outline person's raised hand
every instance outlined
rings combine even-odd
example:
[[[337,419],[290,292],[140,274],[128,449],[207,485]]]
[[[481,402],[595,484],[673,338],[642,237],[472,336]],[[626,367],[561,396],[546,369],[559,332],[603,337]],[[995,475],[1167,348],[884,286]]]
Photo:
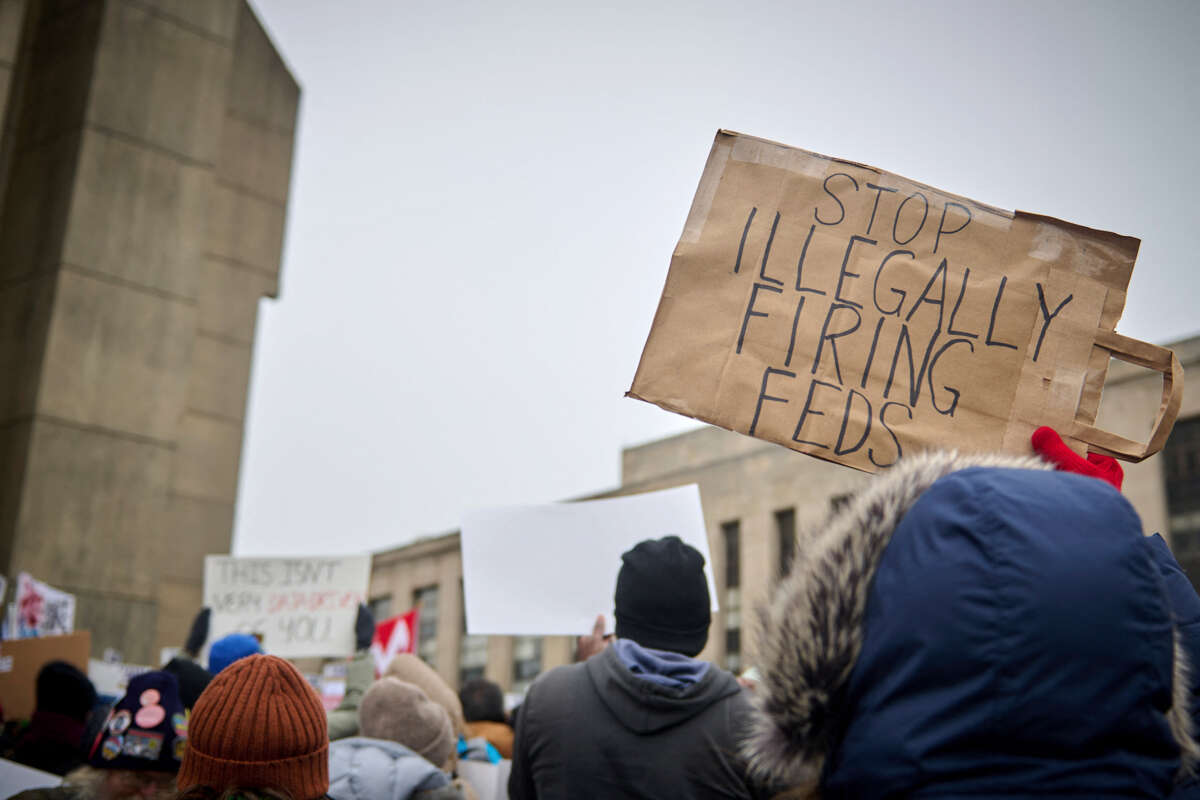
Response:
[[[578,637],[575,658],[576,662],[584,661],[592,656],[602,652],[608,644],[611,635],[605,635],[605,620],[603,615],[597,615],[591,634]]]
[[[1034,450],[1059,471],[1071,472],[1097,478],[1110,484],[1120,491],[1123,481],[1123,468],[1114,458],[1088,452],[1087,459],[1082,458],[1070,449],[1055,430],[1047,426],[1042,426],[1033,433],[1031,441]]]
[[[362,651],[370,648],[374,637],[376,624],[372,611],[364,604],[359,604],[355,624],[356,651]]]
[[[184,645],[183,650],[192,658],[198,657],[208,637],[211,613],[211,608],[205,606],[198,613],[194,619]]]

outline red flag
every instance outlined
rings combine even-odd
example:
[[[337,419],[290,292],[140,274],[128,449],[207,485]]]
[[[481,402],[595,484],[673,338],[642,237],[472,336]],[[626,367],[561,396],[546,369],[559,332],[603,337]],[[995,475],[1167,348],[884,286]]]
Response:
[[[418,610],[414,608],[408,612],[391,618],[377,624],[371,648],[375,660],[376,677],[380,677],[396,654],[415,652]]]

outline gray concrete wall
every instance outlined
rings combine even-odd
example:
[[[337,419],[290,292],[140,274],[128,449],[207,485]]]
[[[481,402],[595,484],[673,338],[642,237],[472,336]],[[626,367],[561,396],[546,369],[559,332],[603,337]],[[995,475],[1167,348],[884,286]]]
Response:
[[[229,551],[258,298],[276,295],[299,88],[247,5],[242,0],[94,0],[85,3],[60,0],[36,4],[40,19],[23,37],[27,85],[16,119],[13,166],[6,184],[0,240],[0,371],[19,377],[0,398],[0,498],[11,512],[0,520],[0,547],[8,575],[24,570],[79,596],[77,626],[90,629],[95,652],[114,646],[130,661],[155,664],[160,646],[179,645],[200,602],[203,554]]]

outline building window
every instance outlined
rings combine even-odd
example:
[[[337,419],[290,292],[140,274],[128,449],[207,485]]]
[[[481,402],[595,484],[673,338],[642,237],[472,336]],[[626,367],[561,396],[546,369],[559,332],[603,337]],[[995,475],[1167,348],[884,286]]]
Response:
[[[790,572],[795,546],[795,508],[789,508],[775,511],[775,518],[779,551],[779,568],[781,577],[786,577]]]
[[[518,636],[513,638],[513,676],[512,693],[522,694],[527,690],[542,669],[542,641],[541,637],[525,636]]]
[[[391,617],[392,595],[388,595],[372,598],[368,602],[368,606],[376,623],[377,624]]]
[[[1169,538],[1174,554],[1194,586],[1200,586],[1200,416],[1177,422],[1162,452],[1169,523]]]
[[[417,654],[426,663],[436,668],[437,653],[438,603],[439,588],[436,584],[417,589],[414,593],[414,605],[418,610]]]
[[[741,630],[742,626],[740,592],[740,520],[721,524],[724,559],[724,579],[725,599],[723,604],[725,628],[725,669],[738,674],[742,670],[741,657]]]
[[[459,657],[459,684],[460,688],[469,681],[484,677],[487,659],[487,649],[488,637],[483,635],[468,635],[465,611],[465,596],[462,589],[462,583],[460,580],[460,594],[463,598],[461,606],[463,610]]]

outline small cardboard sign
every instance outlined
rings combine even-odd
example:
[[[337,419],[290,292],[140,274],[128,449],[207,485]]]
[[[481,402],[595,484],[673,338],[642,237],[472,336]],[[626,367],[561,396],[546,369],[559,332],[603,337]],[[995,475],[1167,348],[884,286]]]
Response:
[[[713,612],[718,606],[698,485],[609,499],[475,511],[464,517],[461,533],[467,633],[472,634],[524,635],[577,635],[589,633],[598,614],[604,614],[609,632],[613,632],[613,597],[622,554],[641,541],[674,535],[698,550],[704,558]]]
[[[28,719],[34,712],[36,676],[43,665],[51,661],[60,660],[68,662],[87,675],[89,668],[90,634],[86,631],[59,636],[44,636],[0,641],[0,660],[5,660],[10,669],[0,672],[0,701],[6,719]]]
[[[666,285],[629,395],[713,424],[869,472],[894,464],[904,453],[937,447],[1029,453],[1029,435],[1040,425],[1052,425],[1073,446],[1137,461],[1160,450],[1177,415],[1182,394],[1182,370],[1171,351],[1114,334],[1140,241],[1020,211],[1004,211],[864,165],[722,130],[717,135],[667,277]],[[1093,427],[1110,354],[1164,373],[1163,400],[1147,445]]]
[[[262,636],[263,651],[285,658],[349,656],[354,652],[355,639],[354,628],[358,607],[366,595],[370,566],[370,556],[271,558],[243,558],[209,555],[205,560],[204,603],[212,609],[208,645],[230,633],[239,632]]]

